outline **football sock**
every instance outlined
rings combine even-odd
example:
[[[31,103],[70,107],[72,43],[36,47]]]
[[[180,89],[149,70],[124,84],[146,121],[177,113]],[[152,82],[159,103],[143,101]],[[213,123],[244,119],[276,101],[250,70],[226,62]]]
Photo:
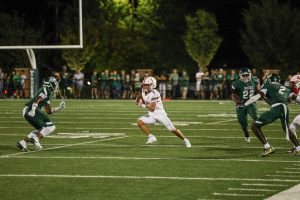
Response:
[[[268,143],[267,142],[264,146],[265,150],[266,149],[270,148],[270,144]]]
[[[249,137],[249,133],[247,128],[242,128],[243,132],[244,132],[244,136],[247,137]]]
[[[296,146],[298,147],[295,147],[297,151],[300,151],[300,146]]]

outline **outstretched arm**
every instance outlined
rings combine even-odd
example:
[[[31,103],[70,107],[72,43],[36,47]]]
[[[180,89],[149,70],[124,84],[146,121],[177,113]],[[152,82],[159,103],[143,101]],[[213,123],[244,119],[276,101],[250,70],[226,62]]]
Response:
[[[245,104],[245,106],[247,106],[255,102],[261,98],[261,94],[259,93],[255,95],[250,98]]]

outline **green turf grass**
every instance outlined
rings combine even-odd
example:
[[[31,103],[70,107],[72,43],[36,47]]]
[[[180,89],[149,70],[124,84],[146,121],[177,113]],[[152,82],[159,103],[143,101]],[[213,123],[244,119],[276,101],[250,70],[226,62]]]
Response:
[[[263,159],[257,156],[262,150],[262,146],[252,134],[251,143],[245,143],[240,127],[236,120],[233,103],[229,101],[170,101],[164,102],[165,108],[170,118],[174,123],[190,140],[192,144],[192,149],[186,149],[182,141],[170,133],[161,125],[151,125],[151,130],[159,141],[153,145],[145,145],[146,138],[135,124],[138,117],[145,115],[146,111],[135,106],[134,101],[105,100],[66,100],[67,108],[60,112],[50,116],[56,125],[55,133],[40,141],[45,149],[35,152],[33,146],[28,147],[33,151],[26,153],[19,152],[15,147],[15,143],[29,133],[33,128],[22,118],[22,111],[25,100],[0,100],[0,114],[0,199],[41,199],[45,200],[76,199],[146,199],[187,199],[264,199],[299,183],[299,176],[300,162],[299,158],[287,154],[286,150],[291,146],[280,127],[279,122],[266,126],[263,130],[270,142],[276,149],[276,153]],[[102,138],[97,137],[96,133],[123,133],[127,135]],[[58,133],[72,133],[79,134],[82,138],[61,138],[66,136]],[[298,111],[295,105],[290,105],[291,121]],[[260,102],[258,108],[260,113],[268,109],[267,105]],[[272,186],[246,186],[241,184],[272,184]],[[247,194],[250,196],[227,196],[227,194]],[[58,105],[60,101],[54,101],[52,105]],[[247,191],[242,189],[259,189]]]

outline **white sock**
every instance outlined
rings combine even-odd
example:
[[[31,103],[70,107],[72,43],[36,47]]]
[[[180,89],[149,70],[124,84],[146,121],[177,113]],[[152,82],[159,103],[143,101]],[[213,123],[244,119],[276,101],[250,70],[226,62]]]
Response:
[[[300,151],[300,146],[297,146],[295,147],[297,151]]]
[[[265,150],[266,149],[270,148],[270,144],[268,143],[267,142],[264,146]]]
[[[148,138],[153,137],[155,136],[151,134],[150,135],[149,133]]]
[[[30,132],[27,137],[30,138],[32,138],[36,136],[36,132],[38,131],[35,130],[31,132]]]

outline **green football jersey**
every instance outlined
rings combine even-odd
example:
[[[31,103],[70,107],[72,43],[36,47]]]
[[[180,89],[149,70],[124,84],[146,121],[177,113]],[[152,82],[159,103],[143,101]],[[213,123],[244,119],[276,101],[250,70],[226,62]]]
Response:
[[[36,98],[40,96],[43,97],[43,101],[42,101],[39,103],[37,108],[40,109],[45,106],[45,105],[50,104],[50,99],[53,99],[52,93],[49,88],[45,87],[42,87],[37,91],[36,95],[25,104],[26,106],[31,107]]]
[[[271,105],[277,103],[281,103],[288,104],[288,97],[291,92],[290,88],[284,86],[278,83],[266,83],[262,86],[261,91],[265,93],[265,95],[267,103]]]
[[[254,95],[256,86],[257,86],[257,82],[256,82],[252,79],[246,83],[239,79],[239,80],[234,81],[232,84],[232,92],[236,94],[238,96],[239,100],[246,101],[252,97]]]

